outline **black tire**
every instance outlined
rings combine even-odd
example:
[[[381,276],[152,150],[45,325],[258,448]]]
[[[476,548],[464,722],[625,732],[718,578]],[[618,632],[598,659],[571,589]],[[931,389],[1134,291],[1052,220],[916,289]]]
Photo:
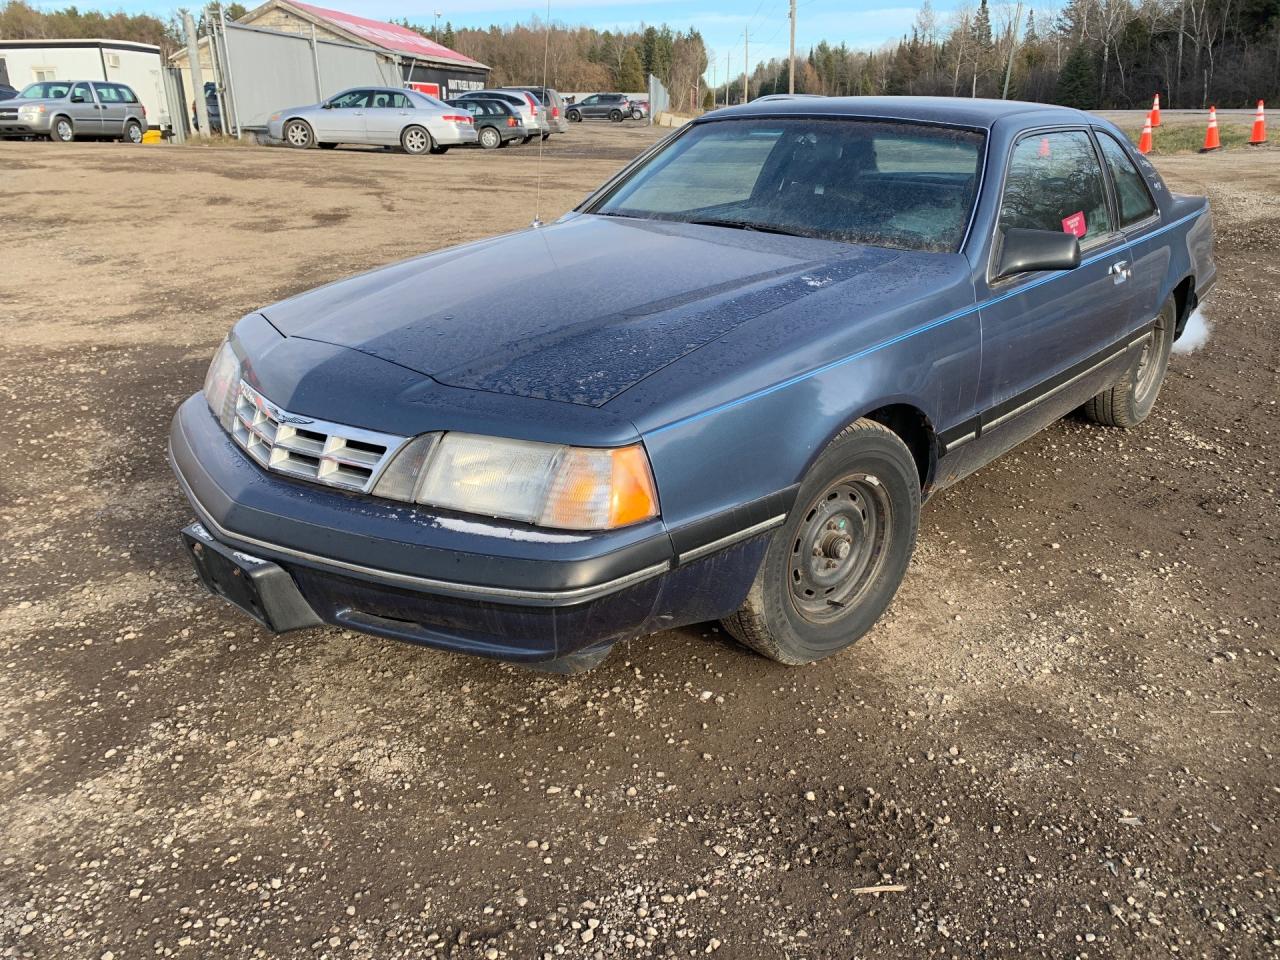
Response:
[[[567,120],[572,123],[582,122],[582,117],[579,111],[571,110],[567,112]]]
[[[283,129],[283,139],[290,146],[296,149],[309,149],[315,145],[315,138],[313,130],[305,120],[294,119],[287,122]]]
[[[613,122],[618,123],[622,122],[624,118],[621,110],[615,109],[609,113],[609,119]]]
[[[911,452],[897,435],[877,422],[862,418],[843,430],[826,448],[804,479],[794,507],[783,526],[773,534],[760,568],[743,606],[723,623],[734,638],[767,658],[789,665],[810,663],[844,650],[868,631],[891,602],[908,568],[917,533],[921,498],[919,474]]]
[[[70,118],[63,116],[55,116],[51,122],[49,137],[50,140],[56,142],[72,142],[75,138],[74,126]]]
[[[435,144],[430,134],[424,127],[415,124],[405,127],[400,136],[400,144],[405,153],[412,155],[422,155],[430,152],[434,152]]]
[[[549,132],[541,134],[541,138],[543,142],[547,141],[550,137],[551,134]]]
[[[122,132],[121,143],[142,144],[143,132],[140,124],[135,120],[128,120]]]
[[[500,133],[495,127],[483,127],[478,134],[478,141],[481,147],[488,150],[499,148],[502,144],[502,138]]]
[[[525,135],[521,141],[522,144],[526,145],[533,140],[535,135]]]
[[[320,142],[317,146],[321,149],[328,150],[332,150],[336,148],[338,144],[334,142]]]
[[[1113,384],[1085,403],[1082,409],[1087,418],[1099,424],[1112,427],[1129,428],[1138,425],[1150,415],[1158,396],[1167,371],[1176,325],[1176,303],[1171,299],[1165,304],[1157,318],[1151,337],[1144,341],[1133,362]]]

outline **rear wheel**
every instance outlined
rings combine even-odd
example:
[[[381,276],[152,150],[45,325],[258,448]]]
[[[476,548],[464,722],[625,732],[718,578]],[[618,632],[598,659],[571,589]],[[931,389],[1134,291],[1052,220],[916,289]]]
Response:
[[[407,153],[413,155],[421,155],[431,150],[434,145],[431,136],[425,128],[416,125],[412,125],[403,129],[400,139],[402,149]]]
[[[498,130],[492,127],[484,127],[479,131],[478,138],[480,145],[485,149],[496,149],[502,145],[502,141],[501,136]]]
[[[136,144],[141,144],[143,137],[143,132],[141,126],[137,121],[130,120],[125,124],[121,141]]]
[[[315,141],[313,132],[309,124],[302,120],[291,120],[284,126],[284,140],[292,147],[299,149],[307,149],[313,146]]]
[[[1151,336],[1146,339],[1134,361],[1115,383],[1085,403],[1083,410],[1087,418],[1102,425],[1126,428],[1135,426],[1147,418],[1154,406],[1166,374],[1172,346],[1176,322],[1176,304],[1171,298],[1158,315]]]
[[[59,116],[54,119],[51,126],[49,135],[50,139],[56,142],[71,142],[75,138],[74,127],[70,119],[66,117]]]
[[[796,503],[785,524],[773,535],[756,578],[741,609],[723,622],[730,635],[765,656],[790,666],[812,662],[841,651],[868,631],[892,600],[904,576],[914,548],[920,507],[919,473],[911,453],[899,437],[883,425],[863,419],[846,428],[824,451],[803,481]]]
[[[609,119],[614,122],[622,122],[624,118],[621,110],[615,109],[609,113]]]

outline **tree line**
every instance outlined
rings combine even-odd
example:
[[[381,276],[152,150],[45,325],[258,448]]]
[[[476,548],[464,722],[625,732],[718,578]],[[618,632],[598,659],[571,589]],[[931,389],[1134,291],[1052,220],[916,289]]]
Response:
[[[924,0],[908,36],[870,52],[821,42],[797,58],[795,92],[831,95],[922,95],[1003,97],[1095,109],[1147,108],[1158,91],[1166,108],[1251,107],[1259,99],[1280,99],[1280,0],[1070,0],[1064,8],[1034,10],[1025,5],[1002,4],[995,20],[987,0],[958,9],[943,18]],[[749,97],[788,92],[788,60],[774,59],[756,66],[749,79]],[[740,102],[742,95],[740,77],[718,88],[715,102]]]

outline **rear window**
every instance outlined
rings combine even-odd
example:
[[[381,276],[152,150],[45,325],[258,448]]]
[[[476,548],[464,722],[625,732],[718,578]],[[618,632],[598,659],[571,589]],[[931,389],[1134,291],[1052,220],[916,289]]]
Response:
[[[975,198],[984,142],[983,134],[968,130],[911,123],[848,119],[781,118],[720,121],[698,124],[635,171],[589,212],[618,216],[705,223],[909,250],[956,252],[964,239]]]

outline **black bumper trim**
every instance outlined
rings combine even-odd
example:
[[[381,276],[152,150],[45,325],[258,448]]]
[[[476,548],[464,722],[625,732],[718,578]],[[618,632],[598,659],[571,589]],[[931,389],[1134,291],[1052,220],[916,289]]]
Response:
[[[526,590],[438,580],[350,563],[287,547],[228,530],[219,523],[200,502],[176,462],[170,448],[168,460],[185,494],[202,522],[223,541],[265,551],[277,557],[288,557],[328,571],[352,574],[384,582],[465,598],[498,600],[546,606],[561,606],[588,602],[614,593],[624,588],[664,574],[672,568],[669,561],[649,566],[606,582],[590,586],[561,590]]]

